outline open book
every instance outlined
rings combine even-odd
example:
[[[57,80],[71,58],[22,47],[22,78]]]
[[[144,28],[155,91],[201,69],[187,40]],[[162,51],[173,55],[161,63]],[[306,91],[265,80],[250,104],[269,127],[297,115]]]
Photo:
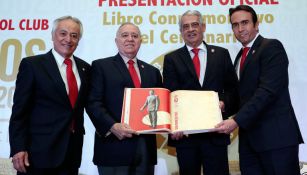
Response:
[[[214,126],[223,120],[220,108],[219,107],[219,101],[218,94],[213,91],[198,91],[180,90],[171,92],[167,89],[161,88],[126,88],[125,90],[122,113],[121,122],[130,125],[130,127],[140,133],[172,133],[180,131],[184,132],[184,134],[191,134],[196,133],[211,132],[215,131]]]

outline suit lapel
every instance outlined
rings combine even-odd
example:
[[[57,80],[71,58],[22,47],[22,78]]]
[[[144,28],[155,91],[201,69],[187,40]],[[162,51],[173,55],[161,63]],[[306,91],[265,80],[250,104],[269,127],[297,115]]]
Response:
[[[205,55],[206,63],[206,67],[204,79],[202,87],[205,87],[205,84],[208,83],[209,78],[210,80],[210,75],[213,75],[214,69],[213,71],[214,67],[211,65],[213,65],[214,59],[214,55],[215,51],[211,46],[206,44],[205,42],[204,44],[207,50],[207,55]]]
[[[117,69],[117,72],[118,70],[125,81],[126,86],[129,87],[134,87],[134,84],[127,67],[121,56],[118,53],[113,59],[114,64]]]
[[[145,77],[148,77],[147,71],[145,71],[145,67],[143,63],[141,62],[143,61],[137,60],[137,62],[140,74],[141,80],[141,87],[148,87],[148,83],[147,82],[148,78]]]
[[[80,99],[82,99],[83,95],[84,97],[86,90],[85,92],[85,87],[87,82],[86,81],[85,72],[87,71],[86,68],[79,59],[80,58],[78,58],[74,56],[74,58],[78,72],[80,79],[80,89],[79,89],[77,101],[75,106],[76,106],[80,103]]]
[[[264,38],[260,35],[259,35],[253,44],[248,53],[245,60],[242,71],[240,71],[240,77],[243,77],[244,76],[244,72],[246,68],[247,70],[248,65],[251,61],[252,58],[253,60],[253,56],[257,50],[261,43],[263,39]],[[242,51],[243,53],[242,48],[238,55],[240,56],[237,56],[236,61],[242,56]]]
[[[50,78],[54,83],[58,93],[65,101],[66,104],[70,104],[68,96],[66,90],[65,85],[62,78],[58,67],[54,57],[51,51],[49,51],[41,62],[46,71]]]
[[[186,46],[182,47],[179,51],[179,57],[184,63],[184,65],[186,65],[189,71],[193,76],[196,81],[199,82],[198,79],[197,75],[196,74],[193,62],[190,54],[189,53],[189,52]]]
[[[239,65],[239,61],[243,51],[241,48],[240,50],[236,57],[234,63],[234,65],[237,71],[238,67],[239,69],[238,63]]]

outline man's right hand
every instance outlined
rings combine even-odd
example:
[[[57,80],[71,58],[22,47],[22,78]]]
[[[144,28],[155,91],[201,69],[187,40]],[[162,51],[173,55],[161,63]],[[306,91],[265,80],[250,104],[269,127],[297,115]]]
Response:
[[[131,138],[133,134],[139,134],[136,131],[131,129],[129,125],[122,123],[116,123],[111,127],[110,131],[120,140],[124,139],[125,138]]]
[[[12,157],[12,159],[13,165],[15,169],[19,172],[26,173],[26,167],[29,167],[30,166],[28,158],[28,153],[26,151],[22,151],[17,153]]]

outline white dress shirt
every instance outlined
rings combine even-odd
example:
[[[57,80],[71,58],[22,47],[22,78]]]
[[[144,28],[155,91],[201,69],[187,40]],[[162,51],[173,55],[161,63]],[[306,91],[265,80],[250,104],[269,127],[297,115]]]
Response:
[[[207,62],[207,49],[203,42],[196,48],[200,49],[198,54],[200,62],[200,73],[199,82],[201,86],[203,85],[205,74]],[[194,48],[192,47],[191,47],[187,45],[186,45],[187,47],[192,60],[193,60],[195,54],[194,54],[192,50]]]
[[[134,62],[134,67],[138,76],[140,82],[141,84],[141,78],[139,68],[137,62],[137,58],[136,57],[132,59]],[[129,65],[128,62],[130,59],[122,55],[121,56],[123,59],[128,69],[129,69]]]
[[[68,82],[67,84],[66,69],[67,65],[64,62],[65,58],[64,58],[53,49],[52,50],[53,56],[54,56],[58,67],[62,78],[66,88],[67,94],[69,93]],[[70,57],[70,58],[72,61],[72,69],[75,76],[77,82],[78,90],[80,89],[81,82],[80,77],[76,66],[75,59],[74,61],[73,56]]]

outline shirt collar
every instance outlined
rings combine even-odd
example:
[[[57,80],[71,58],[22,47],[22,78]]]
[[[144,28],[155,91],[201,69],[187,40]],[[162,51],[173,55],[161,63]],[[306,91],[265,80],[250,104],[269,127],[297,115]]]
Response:
[[[64,63],[65,58],[61,56],[58,52],[55,51],[55,49],[52,49],[52,53],[56,61],[59,66],[62,66]],[[74,60],[72,55],[69,59],[71,59],[73,64],[74,64]]]
[[[257,34],[253,40],[249,43],[247,44],[248,45],[244,47],[249,47],[250,47],[250,49],[257,38],[260,34],[258,32]],[[245,46],[241,46],[243,47]]]
[[[203,42],[196,48],[198,48],[203,51],[205,52],[206,51],[206,47],[204,43]],[[193,47],[186,45],[189,52],[192,52]]]
[[[137,57],[136,57],[132,59],[130,59],[120,54],[125,63],[125,65],[126,63],[127,65],[129,60],[133,60],[135,64],[136,62],[137,64]]]

